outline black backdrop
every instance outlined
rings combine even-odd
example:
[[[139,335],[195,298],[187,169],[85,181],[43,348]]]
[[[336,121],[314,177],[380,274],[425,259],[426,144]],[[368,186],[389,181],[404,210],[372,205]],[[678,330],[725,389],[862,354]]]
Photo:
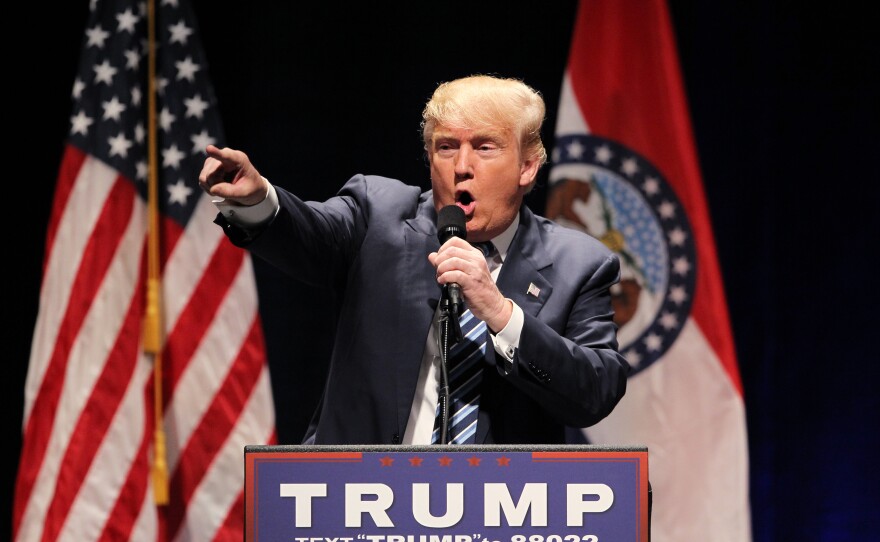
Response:
[[[880,530],[880,474],[875,466],[880,440],[880,393],[874,312],[880,300],[874,264],[880,238],[878,152],[880,51],[875,32],[876,22],[859,8],[836,4],[808,10],[803,4],[746,6],[739,2],[670,1],[744,385],[749,431],[752,506],[755,540],[868,540]],[[547,145],[552,147],[557,102],[576,5],[574,0],[519,6],[508,3],[410,3],[397,8],[330,3],[197,1],[195,5],[229,144],[247,151],[265,176],[311,200],[331,196],[353,173],[378,173],[427,187],[428,178],[418,135],[421,107],[437,82],[475,72],[520,77],[543,93],[548,102]],[[12,301],[7,318],[3,389],[6,462],[2,469],[3,531],[8,533],[28,355],[37,306],[46,223],[70,112],[69,98],[87,13],[87,2],[65,2],[51,8],[37,3],[8,18],[4,40],[4,111],[7,236],[5,292]],[[298,442],[320,387],[332,321],[320,304],[323,293],[301,288],[256,261],[259,292],[270,359],[281,443]],[[540,213],[545,203],[546,168],[527,204]]]

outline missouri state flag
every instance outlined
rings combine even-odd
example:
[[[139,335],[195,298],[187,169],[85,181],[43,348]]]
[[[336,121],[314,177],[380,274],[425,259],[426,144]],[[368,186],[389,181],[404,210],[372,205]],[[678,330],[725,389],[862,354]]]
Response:
[[[744,401],[724,292],[666,0],[581,0],[561,92],[546,214],[550,219],[595,236],[620,255],[621,279],[612,292],[620,348],[632,366],[626,395],[609,417],[593,427],[572,431],[572,438],[598,444],[644,444],[649,450],[649,475],[653,490],[652,539],[656,542],[750,541],[751,535],[748,487],[748,456]]]

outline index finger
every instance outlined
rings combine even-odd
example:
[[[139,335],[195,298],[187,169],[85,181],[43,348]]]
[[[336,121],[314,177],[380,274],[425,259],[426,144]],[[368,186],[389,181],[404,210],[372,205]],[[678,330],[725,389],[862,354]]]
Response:
[[[225,170],[227,166],[239,167],[241,164],[241,160],[236,155],[236,151],[227,147],[222,149],[210,144],[206,146],[206,151],[207,155],[221,162]]]
[[[460,237],[453,236],[441,245],[439,252],[441,252],[447,249],[452,247],[456,247],[464,249],[469,249],[474,247],[464,239]]]

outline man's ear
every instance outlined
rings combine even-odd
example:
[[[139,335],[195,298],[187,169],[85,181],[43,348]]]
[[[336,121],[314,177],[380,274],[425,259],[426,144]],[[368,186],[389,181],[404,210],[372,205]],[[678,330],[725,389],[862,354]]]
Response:
[[[532,185],[536,177],[539,167],[539,161],[537,157],[533,157],[524,161],[521,166],[521,172],[519,182],[520,187],[528,187]]]

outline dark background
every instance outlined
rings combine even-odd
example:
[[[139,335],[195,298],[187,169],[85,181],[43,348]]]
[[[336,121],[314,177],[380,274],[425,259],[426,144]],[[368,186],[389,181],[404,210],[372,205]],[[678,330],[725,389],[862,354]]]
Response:
[[[811,9],[800,3],[781,4],[672,0],[670,5],[743,378],[749,432],[752,509],[755,541],[792,540],[863,541],[877,537],[880,478],[876,464],[880,439],[880,355],[876,352],[878,220],[880,63],[876,18],[844,2]],[[359,3],[239,2],[198,0],[195,6],[229,145],[246,151],[265,176],[308,199],[326,199],[354,173],[383,174],[426,187],[429,182],[418,133],[421,108],[438,82],[474,73],[493,73],[521,78],[544,94],[549,109],[544,142],[552,149],[556,110],[576,6],[573,0],[539,3],[411,3],[394,9]],[[87,15],[87,2],[20,6],[21,16],[8,15],[4,40],[4,132],[7,240],[5,288],[11,310],[3,322],[7,345],[3,383],[6,465],[0,473],[3,513],[0,533],[10,532],[11,502],[20,437],[24,381],[37,308],[46,223],[70,113],[70,94]],[[319,307],[324,293],[300,288],[257,260],[256,271],[273,380],[280,442],[298,443],[320,386],[332,321],[321,308],[307,316],[298,306]],[[541,213],[546,197],[546,167],[527,203]]]

